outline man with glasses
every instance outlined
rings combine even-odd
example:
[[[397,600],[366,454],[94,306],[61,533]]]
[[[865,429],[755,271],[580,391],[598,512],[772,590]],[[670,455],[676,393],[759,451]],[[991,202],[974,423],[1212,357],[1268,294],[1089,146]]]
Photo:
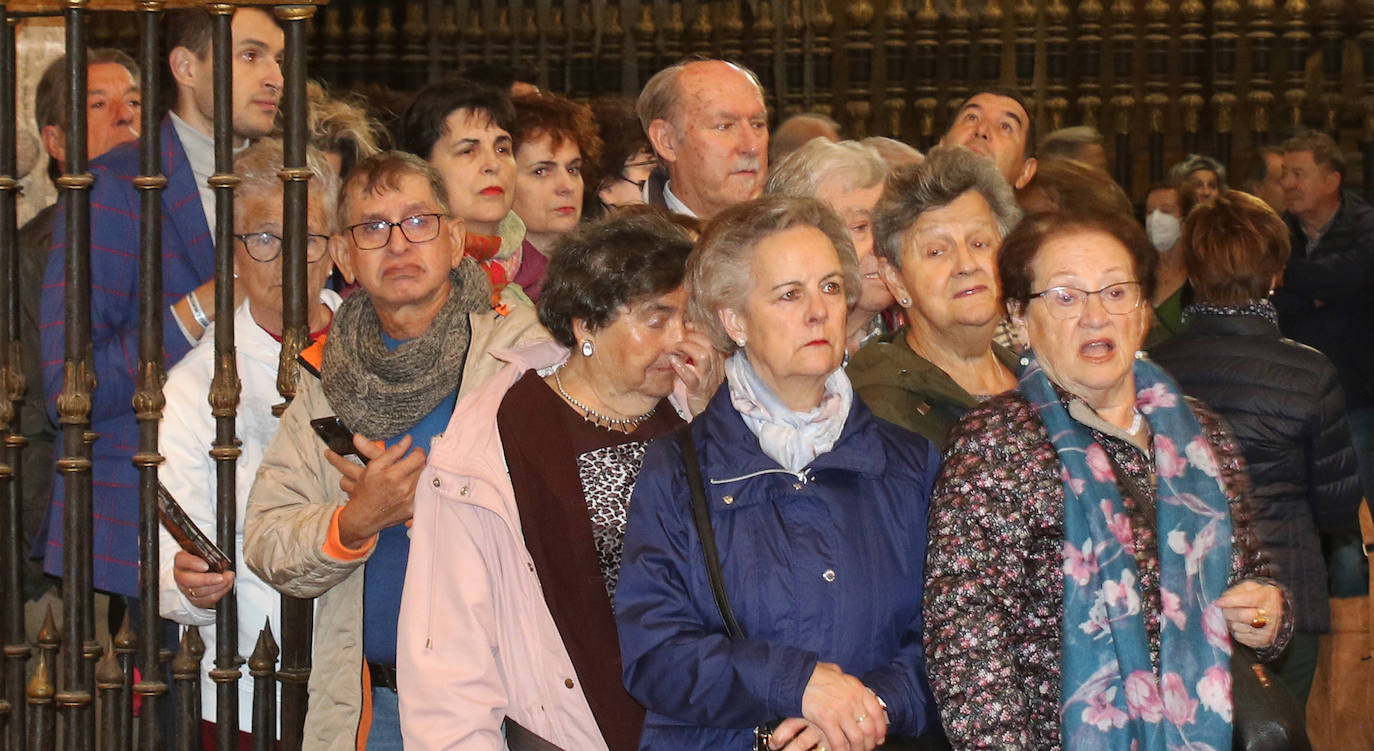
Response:
[[[280,635],[279,594],[255,575],[243,562],[241,538],[248,496],[259,463],[279,425],[271,409],[281,401],[277,381],[283,327],[282,264],[283,224],[282,143],[275,139],[264,139],[235,156],[234,171],[241,181],[235,189],[234,277],[245,298],[233,317],[237,370],[242,386],[235,430],[242,449],[235,466],[238,544],[234,552],[235,570],[224,574],[212,573],[204,560],[182,550],[165,527],[160,533],[160,615],[185,626],[198,626],[208,649],[200,667],[204,747],[213,749],[216,685],[207,673],[213,666],[215,651],[215,604],[232,590],[238,606],[238,652],[245,661],[250,657],[265,620]],[[206,336],[170,371],[164,392],[167,401],[159,436],[159,451],[166,459],[158,477],[196,525],[209,534],[215,529],[217,463],[210,454],[216,435],[215,418],[206,406],[215,370],[214,336]],[[336,215],[338,175],[323,154],[311,148],[307,161],[310,172],[307,212],[307,273],[308,325],[313,337],[323,337],[341,300],[337,293],[323,288],[332,268],[327,246]],[[251,732],[253,680],[245,671],[239,679],[238,729],[243,733]]]
[[[370,751],[401,748],[396,680],[396,627],[409,547],[407,526],[430,439],[446,429],[456,401],[495,373],[503,363],[490,353],[547,337],[530,306],[508,291],[493,307],[490,281],[473,259],[463,257],[465,223],[452,215],[445,181],[435,167],[414,155],[387,151],[357,164],[342,189],[338,215],[343,231],[330,250],[345,279],[361,286],[338,310],[318,361],[319,379],[304,378],[261,465],[247,505],[244,554],[249,567],[286,595],[318,599],[310,708],[305,725],[308,747],[352,750],[362,740]],[[351,457],[328,451],[311,424],[335,419],[352,438]],[[371,703],[370,726],[361,727],[364,703]]]

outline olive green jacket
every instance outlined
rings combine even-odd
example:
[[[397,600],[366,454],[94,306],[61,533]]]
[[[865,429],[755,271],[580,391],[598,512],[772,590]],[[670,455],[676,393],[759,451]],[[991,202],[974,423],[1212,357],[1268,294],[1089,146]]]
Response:
[[[914,352],[906,341],[907,326],[863,346],[848,364],[847,373],[855,390],[874,414],[883,419],[922,435],[943,451],[947,431],[978,401],[943,371]],[[1018,357],[1010,350],[993,342],[994,352],[1000,361],[1014,373],[1019,371]]]

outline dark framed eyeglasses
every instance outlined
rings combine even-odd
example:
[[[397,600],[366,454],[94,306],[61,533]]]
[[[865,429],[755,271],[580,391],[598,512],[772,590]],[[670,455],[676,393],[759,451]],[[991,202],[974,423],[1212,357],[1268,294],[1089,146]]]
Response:
[[[1085,310],[1088,298],[1096,295],[1106,312],[1113,315],[1125,315],[1137,309],[1143,300],[1143,289],[1139,281],[1127,281],[1109,285],[1097,290],[1089,291],[1070,286],[1058,286],[1030,295],[1030,299],[1041,298],[1053,316],[1062,320],[1074,319],[1082,315]]]
[[[630,178],[626,174],[630,169],[647,167],[651,169],[655,168],[660,164],[656,158],[624,165],[622,172],[616,178],[634,186],[642,191],[647,179],[637,181]]]
[[[408,216],[398,221],[376,220],[352,225],[347,228],[358,250],[370,250],[379,249],[387,245],[390,241],[393,228],[399,227],[404,237],[410,242],[421,243],[435,239],[440,232],[441,220],[448,216],[440,213],[428,213]]]
[[[266,263],[274,261],[282,254],[283,238],[273,233],[260,232],[254,233],[234,234],[235,238],[243,243],[250,257],[256,261]],[[329,235],[307,234],[307,258],[310,263],[318,261],[327,256]]]

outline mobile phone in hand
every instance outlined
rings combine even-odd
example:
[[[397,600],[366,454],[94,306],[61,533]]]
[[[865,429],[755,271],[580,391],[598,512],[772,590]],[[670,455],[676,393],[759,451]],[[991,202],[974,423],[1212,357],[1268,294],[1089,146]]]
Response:
[[[341,456],[358,455],[359,459],[366,465],[368,459],[358,454],[353,441],[353,432],[346,427],[336,415],[310,420],[311,427],[331,451]]]

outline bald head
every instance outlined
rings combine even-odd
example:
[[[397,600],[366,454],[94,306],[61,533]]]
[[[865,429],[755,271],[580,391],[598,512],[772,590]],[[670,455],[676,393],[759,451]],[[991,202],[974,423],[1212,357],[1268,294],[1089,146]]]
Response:
[[[698,217],[708,218],[725,208],[760,195],[767,172],[769,134],[763,92],[755,76],[742,66],[719,60],[704,60],[675,65],[657,74],[648,82],[637,103],[637,112],[653,146],[669,176],[668,189]]]
[[[823,138],[832,142],[839,142],[838,124],[829,117],[816,113],[802,113],[789,118],[778,126],[770,135],[770,163],[777,164],[783,157],[816,138]]]

